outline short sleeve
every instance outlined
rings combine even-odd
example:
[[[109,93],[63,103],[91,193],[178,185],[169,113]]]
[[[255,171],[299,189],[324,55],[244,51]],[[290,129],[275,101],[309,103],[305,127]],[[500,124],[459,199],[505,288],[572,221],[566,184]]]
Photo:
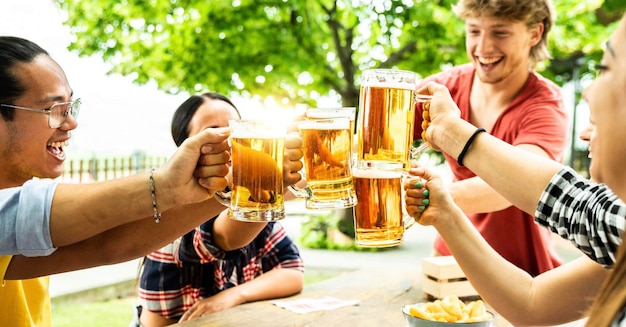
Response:
[[[21,187],[11,188],[0,190],[0,255],[8,255],[21,254],[27,256],[44,256],[49,255],[56,250],[52,243],[50,231],[50,214],[53,196],[58,183],[54,181],[45,179],[46,180],[32,180],[27,182]]]

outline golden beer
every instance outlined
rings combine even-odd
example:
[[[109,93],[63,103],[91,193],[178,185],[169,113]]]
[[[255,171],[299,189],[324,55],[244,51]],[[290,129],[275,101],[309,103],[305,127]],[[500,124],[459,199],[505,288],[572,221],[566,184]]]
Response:
[[[356,107],[337,107],[335,108],[308,108],[306,111],[306,117],[309,119],[316,119],[339,118],[346,118],[350,120],[350,139],[352,158],[353,164],[356,159],[356,153],[355,151],[356,147],[354,144],[354,135],[356,132]]]
[[[360,93],[360,106],[357,133],[358,140],[357,161],[357,168],[392,170],[407,170],[411,167],[409,153],[412,142],[415,110],[414,90],[417,77],[413,72],[386,70],[374,70],[372,71],[364,71]],[[384,82],[380,81],[381,76],[385,77]]]
[[[284,134],[270,131],[263,131],[259,125],[253,121],[230,121],[230,125],[233,130],[230,141],[232,149],[232,188],[230,192],[229,217],[237,220],[254,221],[272,221],[284,218],[283,173],[284,141]],[[239,130],[236,124],[247,124],[245,129]],[[259,128],[256,132],[253,128]]]
[[[406,218],[403,210],[402,187],[402,172],[393,171],[367,170],[354,169],[353,174],[354,185],[358,200],[357,205],[353,208],[356,237],[356,244],[363,247],[384,247],[397,245],[402,243]]]
[[[299,122],[298,126],[303,138],[304,166],[307,185],[304,191],[289,187],[295,195],[306,198],[306,207],[310,209],[335,209],[351,207],[355,205],[357,200],[354,191],[351,170],[351,136],[349,120],[345,118],[309,120]]]

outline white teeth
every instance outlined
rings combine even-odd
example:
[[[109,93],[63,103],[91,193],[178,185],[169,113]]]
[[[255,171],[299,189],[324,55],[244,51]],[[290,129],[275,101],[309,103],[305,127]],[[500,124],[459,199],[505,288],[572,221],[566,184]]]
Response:
[[[64,141],[62,142],[51,142],[47,144],[47,146],[60,148],[61,147],[68,146],[69,142],[68,141]]]
[[[480,63],[485,64],[491,64],[496,62],[500,60],[502,58],[500,57],[484,58],[480,58],[480,56],[478,59]]]

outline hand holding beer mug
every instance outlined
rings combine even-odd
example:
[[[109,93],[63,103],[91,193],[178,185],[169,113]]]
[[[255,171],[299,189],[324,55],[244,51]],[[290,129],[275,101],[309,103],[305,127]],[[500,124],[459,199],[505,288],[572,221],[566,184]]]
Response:
[[[358,199],[358,203],[354,208],[354,218],[356,245],[363,247],[387,247],[402,244],[404,231],[414,225],[415,220],[406,214],[404,207],[402,182],[406,173],[399,171],[389,171],[369,169],[353,169],[354,184]]]
[[[352,154],[350,120],[346,118],[330,118],[326,119],[309,119],[298,122],[298,128],[303,137],[304,167],[304,174],[307,184],[306,188],[300,189],[294,186],[288,187],[296,196],[306,198],[305,206],[310,209],[336,209],[352,207],[356,204],[357,200],[354,190],[351,169]]]
[[[232,186],[230,192],[215,192],[218,200],[229,207],[229,217],[236,220],[265,222],[278,220],[284,218],[283,174],[284,145],[286,133],[286,126],[279,126],[268,121],[256,120],[228,120],[232,131],[230,137],[232,156]]]
[[[409,152],[412,143],[415,107],[414,91],[417,84],[418,76],[414,72],[389,69],[373,69],[363,71],[361,80],[359,114],[357,123],[358,149],[356,167],[364,169],[397,170],[408,170],[410,166]]]

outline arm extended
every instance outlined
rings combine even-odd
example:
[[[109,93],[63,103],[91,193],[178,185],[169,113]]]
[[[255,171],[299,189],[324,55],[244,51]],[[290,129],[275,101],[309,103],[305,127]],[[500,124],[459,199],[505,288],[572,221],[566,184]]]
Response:
[[[126,261],[140,257],[167,244],[223,210],[224,206],[212,199],[203,202],[173,209],[163,213],[161,222],[157,225],[151,216],[137,221],[119,226],[82,241],[58,248],[51,256],[28,257],[19,255],[14,256],[5,275],[5,279],[24,279],[104,265],[112,264]],[[229,238],[238,238],[240,234],[232,233]],[[247,238],[243,242],[250,242]]]
[[[600,265],[583,256],[571,262],[544,273],[534,278],[499,255],[482,237],[449,196],[441,179],[424,169],[419,168],[411,170],[410,174],[426,179],[426,184],[430,192],[430,204],[424,212],[417,209],[423,197],[423,190],[410,183],[405,183],[407,209],[408,213],[414,216],[421,214],[418,222],[423,225],[433,225],[445,240],[452,253],[475,289],[499,313],[514,325],[553,325],[575,320],[584,317],[605,278],[610,273]],[[558,294],[558,301],[553,300]]]
[[[88,184],[62,184],[58,185],[52,201],[50,216],[50,231],[53,244],[58,247],[81,241],[112,228],[152,215],[153,209],[148,172],[134,176],[105,182]],[[155,191],[158,210],[165,211],[177,206],[198,202],[208,199],[215,190],[224,188],[226,184],[225,176],[228,171],[226,164],[229,159],[227,140],[228,134],[227,129],[208,129],[191,138],[187,139],[168,163],[154,172]],[[197,176],[205,177],[199,182]]]

